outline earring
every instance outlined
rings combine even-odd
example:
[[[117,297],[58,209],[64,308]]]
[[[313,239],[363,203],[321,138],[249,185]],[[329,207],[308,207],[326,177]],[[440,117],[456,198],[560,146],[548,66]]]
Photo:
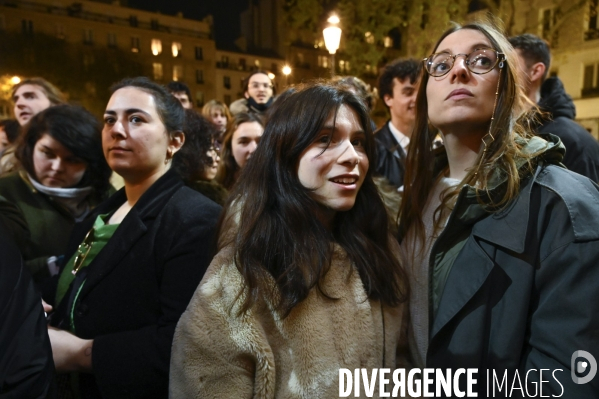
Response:
[[[501,62],[500,60],[499,67],[499,68],[503,68],[504,64],[504,63],[503,59]]]

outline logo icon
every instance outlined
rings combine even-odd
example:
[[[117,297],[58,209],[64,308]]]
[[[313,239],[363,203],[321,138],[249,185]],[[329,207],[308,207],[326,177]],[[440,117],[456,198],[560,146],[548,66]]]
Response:
[[[595,376],[597,372],[597,362],[593,355],[586,351],[582,350],[578,350],[573,353],[571,359],[571,376],[574,383],[579,384],[585,384],[591,381]],[[587,372],[585,371],[589,370],[587,375],[584,377],[579,377],[578,375]]]

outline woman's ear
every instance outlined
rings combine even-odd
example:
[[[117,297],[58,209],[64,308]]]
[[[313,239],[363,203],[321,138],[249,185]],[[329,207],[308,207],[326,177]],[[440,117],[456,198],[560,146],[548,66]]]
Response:
[[[185,140],[185,135],[183,131],[175,131],[169,135],[170,139],[169,143],[168,148],[171,154],[173,155],[183,147]]]

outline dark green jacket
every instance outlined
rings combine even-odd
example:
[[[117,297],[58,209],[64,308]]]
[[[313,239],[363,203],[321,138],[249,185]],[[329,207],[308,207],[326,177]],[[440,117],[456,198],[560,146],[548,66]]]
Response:
[[[477,368],[479,397],[486,397],[486,370],[496,371],[500,383],[504,372],[508,372],[507,385],[500,393],[496,385],[494,397],[507,397],[518,373],[524,387],[528,381],[529,394],[543,380],[543,395],[577,398],[599,397],[599,377],[586,384],[575,384],[571,375],[575,351],[585,350],[599,360],[599,187],[589,179],[540,159],[534,173],[523,181],[519,196],[503,211],[484,216],[474,223],[448,274],[437,310],[431,320],[430,341],[427,357],[427,367],[446,369]],[[460,215],[453,215],[462,208],[470,188],[465,186],[460,194],[447,227],[459,222]],[[433,247],[430,260],[436,259],[437,251],[449,237],[442,234]],[[515,390],[510,397],[519,397],[521,390]],[[542,376],[539,369],[549,369]]]
[[[27,267],[33,276],[35,281],[39,281],[49,276],[47,260],[50,256],[59,256],[63,254],[75,222],[73,216],[61,205],[46,195],[39,192],[28,182],[26,176],[22,176],[20,172],[14,172],[0,179],[0,218],[3,222],[19,246]]]

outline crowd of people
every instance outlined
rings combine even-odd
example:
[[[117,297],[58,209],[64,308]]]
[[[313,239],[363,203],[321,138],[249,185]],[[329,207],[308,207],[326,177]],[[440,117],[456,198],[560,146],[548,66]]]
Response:
[[[493,397],[514,397],[512,381],[519,376],[521,397],[539,385],[545,394],[567,398],[590,398],[599,396],[599,378],[577,383],[574,353],[582,350],[599,357],[599,267],[599,143],[574,121],[575,109],[558,77],[548,77],[550,50],[544,41],[529,33],[508,39],[492,23],[478,22],[446,30],[425,60],[396,59],[380,71],[377,95],[389,111],[389,120],[378,128],[371,118],[375,96],[366,84],[354,76],[295,85],[277,96],[266,71],[254,71],[245,80],[244,97],[229,105],[213,99],[196,112],[187,86],[179,81],[163,86],[144,77],[125,79],[112,85],[102,124],[84,108],[66,103],[60,90],[42,78],[25,79],[13,88],[14,119],[0,122],[0,314],[3,320],[0,361],[0,397],[31,398],[331,398],[340,396],[340,369],[378,369],[479,369],[474,389],[482,398],[492,382],[485,369],[504,375],[512,389]],[[411,397],[422,397],[426,379],[408,389]],[[452,381],[464,392],[470,382],[464,377]]]

